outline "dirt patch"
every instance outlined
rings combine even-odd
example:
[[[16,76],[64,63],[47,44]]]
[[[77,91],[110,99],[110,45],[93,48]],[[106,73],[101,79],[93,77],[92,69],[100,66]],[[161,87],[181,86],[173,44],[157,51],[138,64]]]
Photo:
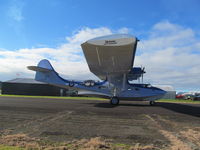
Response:
[[[179,133],[183,135],[182,136],[190,141],[190,142],[195,144],[199,146],[200,148],[200,128],[196,128],[194,129],[188,129],[184,131],[182,131]]]
[[[74,140],[69,142],[61,143],[54,143],[47,141],[42,140],[37,138],[32,138],[24,134],[15,134],[17,135],[12,135],[2,136],[0,139],[0,144],[10,146],[15,146],[27,149],[30,150],[28,149],[51,150],[98,150],[100,149],[105,150],[110,149],[117,150],[121,150],[125,149],[130,150],[156,150],[159,148],[156,148],[152,145],[147,145],[143,146],[138,143],[134,145],[117,144],[113,144],[112,141],[113,140],[106,140],[102,138],[99,137],[88,139]]]
[[[25,148],[29,149],[34,148],[39,148],[39,144],[38,143],[40,140],[36,138],[31,138],[24,134],[18,134],[14,135],[10,135],[2,136],[0,139],[0,144],[3,145],[12,146],[16,146]]]
[[[178,128],[178,124],[175,122],[164,119],[162,117],[155,115],[153,117],[148,115],[145,116],[150,119],[155,125],[160,133],[167,139],[170,141],[171,145],[169,145],[167,149],[172,150],[194,150],[192,149],[198,150],[200,146],[200,134],[199,130],[200,128],[191,129],[191,126],[188,130],[184,130],[184,128],[177,130],[176,129],[177,126]],[[175,128],[173,128],[174,126]]]
[[[191,150],[191,147],[186,144],[178,138],[172,133],[165,130],[159,130],[161,133],[162,134],[171,142],[171,146],[169,146],[169,149],[172,150]]]

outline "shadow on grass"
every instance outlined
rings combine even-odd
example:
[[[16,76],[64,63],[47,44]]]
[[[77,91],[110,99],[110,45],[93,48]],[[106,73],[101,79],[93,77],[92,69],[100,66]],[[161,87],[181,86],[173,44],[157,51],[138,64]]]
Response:
[[[106,103],[95,103],[94,106],[95,107],[107,108],[111,108],[118,107],[118,105],[112,105],[108,102]]]
[[[108,108],[112,108],[121,106],[125,106],[138,107],[149,107],[149,103],[142,103],[144,104],[136,103],[133,104],[129,103],[121,103],[118,105],[112,105],[108,102],[106,103],[93,103],[95,107]]]
[[[170,103],[158,102],[157,105],[158,106],[162,107],[169,110],[180,113],[189,115],[197,117],[200,117],[200,105],[194,104],[186,104],[174,103]]]
[[[109,103],[90,103],[94,105],[94,107],[107,108],[113,108],[122,106],[129,107],[134,107],[136,110],[138,106],[139,107],[144,107],[145,110],[145,106],[147,108],[153,109],[157,109],[161,107],[165,109],[167,109],[171,111],[184,114],[193,116],[198,117],[200,117],[200,105],[196,104],[187,104],[173,103],[157,102],[156,105],[152,106],[151,106],[147,103],[141,103],[143,104],[138,103],[134,104],[130,103],[121,103],[118,105],[112,105]]]

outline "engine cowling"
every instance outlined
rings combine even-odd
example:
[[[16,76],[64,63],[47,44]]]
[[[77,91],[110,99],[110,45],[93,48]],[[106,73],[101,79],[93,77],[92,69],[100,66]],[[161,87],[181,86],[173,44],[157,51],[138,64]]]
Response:
[[[136,80],[141,77],[144,73],[147,73],[143,70],[145,69],[141,67],[133,67],[130,72],[129,72],[127,76],[128,80],[133,81],[131,80]]]
[[[85,82],[84,80],[84,85],[87,86],[94,86],[95,85],[95,81],[93,80],[86,80]]]

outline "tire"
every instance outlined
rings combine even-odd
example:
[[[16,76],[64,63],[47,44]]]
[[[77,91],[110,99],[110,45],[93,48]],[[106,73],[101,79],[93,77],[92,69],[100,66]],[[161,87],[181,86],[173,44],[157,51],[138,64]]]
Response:
[[[73,87],[74,86],[74,82],[72,81],[70,81],[69,84],[70,87]]]
[[[118,105],[119,103],[119,99],[116,97],[112,97],[110,100],[110,104],[113,105]]]
[[[154,106],[156,104],[155,101],[151,101],[149,102],[150,106]]]

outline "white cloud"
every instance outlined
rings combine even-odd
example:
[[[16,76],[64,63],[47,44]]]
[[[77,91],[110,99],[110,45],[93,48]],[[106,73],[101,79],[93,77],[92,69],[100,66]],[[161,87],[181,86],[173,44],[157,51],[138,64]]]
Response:
[[[189,89],[200,90],[200,71],[199,67],[200,63],[200,43],[195,31],[189,28],[186,28],[166,21],[155,24],[149,32],[149,36],[142,40],[138,44],[137,55],[135,59],[135,66],[139,66],[141,65],[145,66],[147,72],[144,77],[145,81],[154,84],[168,84],[172,85],[177,89]],[[106,27],[94,28],[85,27],[75,32],[72,36],[66,38],[66,42],[56,48],[48,48],[50,47],[43,48],[21,49],[14,51],[4,50],[0,50],[0,68],[1,72],[0,76],[0,80],[8,80],[17,77],[34,77],[34,72],[28,70],[25,66],[32,65],[37,65],[38,61],[45,58],[50,60],[55,69],[60,73],[74,79],[97,79],[89,70],[81,49],[80,44],[91,38],[114,33],[122,33],[122,31],[127,32],[131,30],[124,28],[114,31]]]
[[[14,31],[13,35],[14,34],[16,34],[21,40],[22,41],[26,41],[26,37],[23,31],[24,27],[24,23],[23,21],[25,18],[23,12],[23,11],[25,4],[24,0],[11,0],[9,3],[8,7],[6,8],[7,24],[10,28],[12,32]]]
[[[158,23],[154,25],[152,29],[154,30],[167,32],[171,31],[169,32],[176,32],[183,29],[180,25],[170,23],[170,22],[166,20],[167,21],[163,21]]]
[[[125,27],[120,29],[119,28],[118,33],[126,34],[130,33],[130,29],[129,29]]]
[[[161,22],[153,26],[150,32],[151,33],[146,40],[142,41],[138,44],[138,52],[140,52],[136,57],[135,61],[136,65],[143,64],[146,68],[147,73],[145,76],[146,82],[152,82],[156,84],[169,84],[173,85],[177,89],[191,89],[200,90],[200,71],[199,67],[200,63],[200,49],[199,40],[197,36],[193,30],[189,28],[185,28],[179,25],[174,24],[164,21],[166,22]]]
[[[194,41],[196,44],[196,40],[195,33],[192,29],[188,28],[185,28],[179,25],[174,24],[170,23],[167,21],[163,22],[161,22],[156,24],[153,26],[149,36],[147,39],[148,40],[141,40],[141,42],[139,46],[141,49],[142,50],[149,51],[153,51],[163,49],[169,47],[183,47],[187,46],[192,47],[190,46],[194,44]]]
[[[75,33],[72,37],[68,37],[66,38],[69,43],[77,43],[79,44],[85,42],[85,41],[95,37],[100,36],[111,34],[112,34],[112,31],[108,28],[104,27],[93,29],[86,27],[84,28],[83,28]]]
[[[21,1],[19,1],[13,0],[9,8],[8,9],[8,16],[15,21],[19,22],[23,20],[24,18],[22,14],[23,6],[24,8],[24,3]]]
[[[55,69],[60,73],[65,75],[69,77],[73,77],[75,79],[86,79],[90,78],[97,79],[89,70],[81,49],[80,44],[84,42],[89,39],[99,36],[108,35],[114,32],[110,29],[105,27],[97,28],[92,29],[92,28],[85,27],[76,32],[70,37],[66,37],[66,43],[61,45],[56,48],[41,48],[21,49],[14,51],[4,50],[0,50],[0,68],[1,72],[0,76],[0,80],[8,80],[12,78],[19,77],[33,77],[34,72],[30,71],[26,68],[28,65],[37,65],[38,61],[45,58],[50,60]]]

